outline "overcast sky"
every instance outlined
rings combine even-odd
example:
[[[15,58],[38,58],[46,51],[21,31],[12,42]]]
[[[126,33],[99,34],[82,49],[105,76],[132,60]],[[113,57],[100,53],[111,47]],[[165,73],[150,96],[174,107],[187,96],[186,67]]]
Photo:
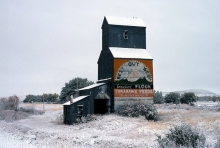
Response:
[[[30,94],[39,95],[45,93],[56,93],[60,94],[61,89],[65,83],[76,77],[88,78],[89,80],[96,81],[98,76],[97,62],[101,49],[101,26],[105,15],[125,17],[141,17],[147,26],[147,49],[154,59],[154,88],[165,92],[192,89],[202,89],[211,91],[215,93],[220,94],[220,33],[220,0],[214,0],[210,1],[206,0],[157,0],[137,0],[139,1],[117,0],[66,0],[62,1],[58,0],[0,0],[0,7],[0,96],[7,96],[15,94],[20,95],[25,95]]]

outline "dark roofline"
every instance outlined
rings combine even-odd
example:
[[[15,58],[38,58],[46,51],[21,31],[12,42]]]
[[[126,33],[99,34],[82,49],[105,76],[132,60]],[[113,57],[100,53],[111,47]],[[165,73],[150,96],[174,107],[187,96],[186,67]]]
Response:
[[[111,79],[113,78],[108,78],[104,79],[101,79],[96,82],[97,83],[106,83],[111,82]]]

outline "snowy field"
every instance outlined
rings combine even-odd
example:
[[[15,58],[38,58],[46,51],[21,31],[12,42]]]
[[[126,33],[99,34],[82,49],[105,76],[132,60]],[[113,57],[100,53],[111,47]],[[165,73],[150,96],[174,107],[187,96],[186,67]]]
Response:
[[[160,105],[155,105],[158,109],[160,119],[156,122],[148,121],[143,117],[136,118],[122,117],[114,114],[106,115],[100,115],[96,116],[96,120],[86,123],[67,125],[59,124],[57,117],[62,114],[62,105],[54,104],[45,104],[46,113],[42,115],[34,115],[29,117],[29,118],[9,123],[3,120],[0,120],[0,142],[1,140],[0,148],[12,147],[38,147],[42,148],[57,147],[62,147],[67,148],[71,147],[76,148],[114,148],[118,147],[123,148],[130,148],[128,147],[137,148],[157,148],[158,146],[156,139],[157,138],[155,134],[164,135],[169,129],[175,125],[179,125],[182,123],[188,123],[202,130],[206,136],[206,147],[212,148],[220,135],[220,112],[208,110],[201,110],[193,106],[168,104]],[[42,104],[22,104],[23,107],[34,107],[37,109],[42,109]]]
[[[10,134],[11,133],[5,132],[0,126],[0,148],[35,148],[35,146],[29,144],[24,141],[21,140],[14,135]]]

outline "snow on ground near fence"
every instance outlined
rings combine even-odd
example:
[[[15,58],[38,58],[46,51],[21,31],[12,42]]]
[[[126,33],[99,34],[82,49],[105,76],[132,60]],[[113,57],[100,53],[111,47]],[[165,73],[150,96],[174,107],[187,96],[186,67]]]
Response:
[[[220,105],[220,102],[206,101],[197,101],[195,104],[198,106],[215,106]]]

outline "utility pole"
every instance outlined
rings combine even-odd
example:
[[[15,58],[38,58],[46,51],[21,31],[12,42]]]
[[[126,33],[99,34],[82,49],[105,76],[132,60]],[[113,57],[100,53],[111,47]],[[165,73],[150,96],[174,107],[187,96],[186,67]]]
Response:
[[[79,96],[78,91],[78,76],[77,79],[77,98]]]
[[[77,91],[78,89],[78,76],[77,78]]]
[[[43,96],[43,111],[45,111],[44,104],[44,93]]]

